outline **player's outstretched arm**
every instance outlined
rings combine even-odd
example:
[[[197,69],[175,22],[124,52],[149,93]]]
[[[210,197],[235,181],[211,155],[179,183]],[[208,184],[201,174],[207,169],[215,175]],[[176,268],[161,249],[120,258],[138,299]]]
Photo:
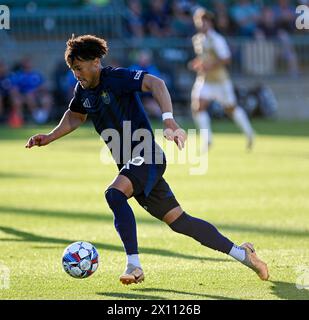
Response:
[[[31,148],[34,146],[43,146],[47,145],[53,141],[56,140],[78,128],[81,124],[85,122],[88,116],[80,113],[72,112],[71,110],[67,110],[64,114],[58,125],[51,132],[47,134],[38,134],[31,137],[28,141],[25,147],[27,148]]]
[[[142,85],[142,92],[151,92],[154,98],[158,103],[162,113],[172,113],[173,111],[172,103],[170,95],[164,81],[152,75],[146,74],[144,77]],[[180,128],[180,127],[174,119],[165,119],[164,122],[164,135],[167,140],[175,141],[175,142],[180,150],[184,147],[184,145],[186,138],[186,134],[184,130]]]

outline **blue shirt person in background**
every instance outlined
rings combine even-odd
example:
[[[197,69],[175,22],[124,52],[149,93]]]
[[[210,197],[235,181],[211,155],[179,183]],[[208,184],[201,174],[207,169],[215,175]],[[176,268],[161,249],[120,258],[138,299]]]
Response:
[[[53,100],[49,90],[47,90],[43,76],[37,71],[33,70],[32,65],[31,59],[27,57],[22,60],[18,69],[13,73],[12,80],[14,87],[17,88],[18,94],[18,99],[21,104],[26,106],[27,110],[31,117],[35,122],[39,124],[46,123],[49,119],[50,114],[52,110]]]

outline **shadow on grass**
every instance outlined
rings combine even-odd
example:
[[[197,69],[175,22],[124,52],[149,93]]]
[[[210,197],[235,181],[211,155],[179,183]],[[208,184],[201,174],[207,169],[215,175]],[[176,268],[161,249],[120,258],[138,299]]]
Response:
[[[228,231],[236,232],[255,233],[277,237],[287,236],[294,237],[309,238],[309,234],[308,230],[297,230],[287,229],[275,228],[263,226],[250,225],[234,224],[230,225],[224,224],[219,224],[216,224],[216,227],[223,230]]]
[[[40,209],[36,209],[16,208],[12,207],[0,206],[0,213],[7,213],[24,216],[27,215],[35,217],[35,216],[39,217],[56,218],[71,219],[69,220],[75,219],[91,221],[104,221],[108,222],[113,223],[113,217],[112,212],[108,213],[93,213],[89,212],[85,213],[81,212],[71,212],[52,210]],[[136,219],[138,223],[149,224],[159,224],[160,222],[154,218],[147,214],[146,217],[142,217],[138,216]]]
[[[159,296],[152,295],[138,294],[127,293],[111,292],[98,292],[97,295],[115,298],[120,299],[118,298],[133,300],[166,300],[167,298]]]
[[[301,290],[297,288],[295,283],[291,283],[279,281],[271,281],[272,285],[271,288],[273,292],[273,294],[277,296],[278,298],[288,300],[309,300],[309,290],[303,289]]]
[[[133,289],[133,291],[148,292],[168,293],[176,294],[181,295],[189,296],[194,297],[201,297],[205,299],[227,300],[235,300],[235,299],[227,297],[221,296],[204,294],[188,292],[184,291],[174,290],[170,289],[152,288],[143,288],[139,289]]]
[[[309,120],[294,120],[286,120],[258,119],[254,119],[253,126],[258,136],[268,135],[271,136],[280,136],[303,137],[309,137]],[[212,125],[215,136],[217,133],[228,134],[240,134],[239,130],[231,120],[227,119],[223,119],[217,120],[215,118]],[[191,129],[196,127],[192,121],[182,121],[181,126],[186,130]],[[158,129],[162,128],[162,124],[158,121],[153,121],[152,125],[154,129],[158,128]]]
[[[69,212],[52,210],[38,209],[15,208],[13,207],[0,206],[0,213],[7,213],[17,215],[25,216],[25,215],[41,217],[70,219],[77,219],[89,221],[104,221],[108,222],[113,223],[113,218],[112,213],[105,213],[99,214],[87,212],[88,213],[76,212]],[[255,233],[277,237],[287,236],[294,237],[309,238],[309,232],[306,230],[302,230],[282,229],[263,226],[248,225],[242,224],[219,224],[214,225],[221,231],[241,232],[250,233]],[[160,224],[160,222],[145,212],[146,216],[145,217],[137,216],[136,219],[138,224]]]
[[[0,241],[15,242],[27,242],[48,243],[57,244],[66,246],[76,241],[80,241],[80,239],[70,239],[54,238],[45,236],[35,235],[37,234],[27,232],[4,226],[0,226],[0,231],[1,231],[9,235],[13,235],[17,237],[17,239],[7,238],[0,238]],[[207,261],[220,262],[231,262],[231,260],[227,259],[212,258],[195,256],[179,253],[164,249],[160,249],[139,247],[140,254],[150,254],[155,255],[193,260]],[[114,251],[124,253],[123,247],[109,244],[105,244],[96,242],[92,242],[98,249]],[[43,249],[46,249],[46,246],[43,246]]]
[[[258,136],[265,136],[263,135],[272,136],[283,136],[296,137],[309,137],[309,130],[308,121],[285,121],[263,120],[258,120],[253,122],[253,126]],[[227,122],[216,122],[213,127],[214,127],[214,132],[231,134],[235,133],[239,134],[239,130],[234,124],[234,123],[229,121]]]
[[[0,172],[0,179],[32,179],[37,178],[37,176],[33,174],[24,174],[8,172]],[[41,175],[40,178],[42,178]]]
[[[301,121],[294,121],[259,119],[254,119],[253,126],[258,134],[259,135],[286,136],[309,136],[309,125],[307,120]],[[16,129],[9,128],[8,126],[0,126],[0,142],[3,140],[22,140],[21,144],[23,147],[29,137],[39,132],[48,132],[58,124],[57,122],[44,126],[26,126],[22,128]],[[213,129],[215,134],[217,133],[240,134],[240,132],[233,122],[228,119],[213,120]],[[95,139],[97,136],[94,130],[93,125],[89,122],[77,131],[70,135],[68,139]],[[189,117],[186,121],[181,121],[181,126],[186,130],[196,128],[192,120]],[[153,129],[162,129],[162,122],[153,120],[151,123]]]
[[[193,298],[200,297],[205,300],[209,299],[222,300],[235,300],[235,299],[222,296],[211,295],[182,291],[169,289],[153,288],[144,288],[140,289],[131,289],[135,292],[139,292],[142,294],[132,293],[109,292],[100,292],[96,294],[98,295],[115,298],[120,298],[133,300],[137,299],[138,300],[169,300],[172,298],[163,296],[163,294],[173,294],[189,296]],[[154,295],[155,292],[161,295]],[[175,299],[179,300],[179,296]]]

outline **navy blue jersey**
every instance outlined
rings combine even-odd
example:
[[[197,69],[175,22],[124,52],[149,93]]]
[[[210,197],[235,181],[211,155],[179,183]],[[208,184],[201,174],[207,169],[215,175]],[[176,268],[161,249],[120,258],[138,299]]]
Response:
[[[122,152],[124,147],[129,145],[132,152],[138,144],[144,139],[138,140],[133,135],[136,130],[141,129],[146,130],[149,136],[147,150],[154,154],[161,150],[154,142],[154,135],[150,123],[139,98],[138,95],[142,88],[142,82],[146,72],[139,70],[131,70],[123,68],[113,68],[108,66],[101,69],[100,82],[97,87],[90,89],[83,89],[78,82],[75,88],[74,96],[70,103],[69,107],[70,111],[86,114],[90,117],[98,134],[101,135],[109,147],[109,140],[105,138],[104,132],[110,132],[105,129],[114,129],[119,133],[120,141],[120,154],[111,149],[112,154],[119,168],[128,162],[134,155],[126,152]],[[144,154],[139,155],[144,156]]]

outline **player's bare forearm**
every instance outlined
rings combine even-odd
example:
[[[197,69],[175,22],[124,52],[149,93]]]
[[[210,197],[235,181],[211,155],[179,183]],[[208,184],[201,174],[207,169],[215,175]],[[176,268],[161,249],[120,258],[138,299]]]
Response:
[[[171,98],[168,90],[163,80],[154,76],[147,74],[144,77],[142,87],[142,91],[145,92],[151,92],[154,98],[157,102],[162,112],[162,113],[167,112],[173,112],[173,110]]]
[[[48,134],[38,134],[31,137],[28,141],[25,147],[30,148],[34,146],[44,146],[68,134],[78,128],[82,123],[86,121],[87,116],[85,115],[67,110],[64,114],[58,125]]]
[[[154,98],[157,102],[162,112],[162,113],[169,112],[173,112],[171,97],[167,88],[164,81],[156,77],[149,75],[145,75],[143,82],[142,91],[151,92]],[[165,131],[164,129],[164,136],[169,140],[174,141],[178,146],[180,150],[184,147],[184,143],[186,139],[186,135],[183,129],[182,130],[174,119],[166,119],[164,122]]]
[[[188,67],[191,70],[199,73],[200,72],[208,72],[213,71],[224,66],[226,66],[230,64],[231,63],[231,59],[230,58],[224,59],[219,59],[219,58],[214,61],[205,61],[199,57],[196,57],[196,58],[189,62]]]
[[[52,141],[56,140],[68,134],[76,129],[83,123],[86,121],[87,116],[79,113],[73,112],[71,110],[67,110],[64,114],[57,127],[50,132],[49,135]]]

